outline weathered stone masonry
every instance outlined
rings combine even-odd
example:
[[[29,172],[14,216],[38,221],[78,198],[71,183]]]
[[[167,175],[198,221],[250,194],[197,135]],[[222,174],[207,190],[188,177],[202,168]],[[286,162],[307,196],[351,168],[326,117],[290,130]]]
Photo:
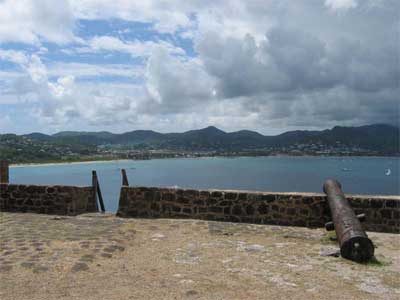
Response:
[[[0,184],[0,211],[17,212],[30,212],[63,215],[75,215],[90,212],[98,212],[96,201],[94,187],[86,187],[64,186],[57,185],[53,186],[37,185],[5,184]]]
[[[279,193],[236,191],[204,190],[191,190],[163,188],[133,187],[123,186],[121,190],[119,206],[117,215],[123,217],[166,218],[191,218],[221,221],[239,222],[261,224],[290,225],[295,226],[320,227],[330,220],[330,214],[324,194],[310,193]],[[400,232],[400,196],[383,196],[349,195],[347,197],[356,213],[366,213],[366,221],[364,224],[365,230],[383,232]]]

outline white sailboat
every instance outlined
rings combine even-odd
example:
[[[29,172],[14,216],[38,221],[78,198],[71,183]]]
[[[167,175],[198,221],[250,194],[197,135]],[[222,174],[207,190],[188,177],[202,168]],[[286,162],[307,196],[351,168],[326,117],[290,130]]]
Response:
[[[386,174],[385,172],[386,176],[390,176],[391,174],[391,169],[389,169],[391,168],[387,169]]]

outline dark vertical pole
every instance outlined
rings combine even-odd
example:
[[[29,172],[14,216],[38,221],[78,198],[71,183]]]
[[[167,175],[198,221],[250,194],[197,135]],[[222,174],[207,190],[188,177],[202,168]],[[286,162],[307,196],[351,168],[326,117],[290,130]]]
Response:
[[[102,195],[99,183],[97,183],[97,191],[99,199],[100,206],[101,208],[101,210],[104,214],[105,210],[105,206],[104,204]]]
[[[0,161],[0,183],[7,184],[9,183],[9,165],[8,161],[4,160]]]
[[[97,184],[98,184],[97,180],[97,176],[96,171],[93,170],[92,173],[92,183],[93,193],[94,191],[93,195],[94,199],[93,200],[95,204],[97,212],[99,209],[97,199]]]
[[[105,212],[105,208],[101,191],[100,186],[98,180],[97,173],[94,169],[92,172],[92,185],[94,189],[95,195],[95,200],[96,200],[98,195],[98,200],[100,205],[101,211],[102,212],[104,213]],[[97,201],[96,201],[96,205],[97,203]]]
[[[122,174],[122,185],[125,186],[129,186],[128,178],[126,172],[126,170],[124,169],[121,170]]]

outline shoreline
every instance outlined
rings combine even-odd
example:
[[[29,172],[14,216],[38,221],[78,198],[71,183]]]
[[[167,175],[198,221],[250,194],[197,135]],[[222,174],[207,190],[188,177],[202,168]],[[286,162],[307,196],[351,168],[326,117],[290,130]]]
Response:
[[[62,162],[42,163],[24,163],[10,164],[10,168],[32,167],[39,166],[48,166],[69,165],[78,165],[82,164],[111,163],[121,162],[128,161],[132,161],[134,160],[126,159],[116,159],[114,160],[96,160],[82,161],[66,162]]]
[[[318,155],[320,156],[312,155],[267,155],[263,156],[217,156],[185,157],[167,157],[163,158],[141,159],[122,159],[100,160],[94,160],[66,162],[59,162],[37,163],[24,163],[10,164],[10,168],[35,167],[57,166],[68,165],[93,164],[113,163],[126,162],[138,161],[153,160],[176,159],[196,159],[219,158],[235,159],[238,158],[247,158],[270,157],[280,157],[303,158],[313,158],[317,157],[332,158],[337,158],[341,159],[346,158],[390,158],[399,159],[400,157],[396,156],[326,156]]]

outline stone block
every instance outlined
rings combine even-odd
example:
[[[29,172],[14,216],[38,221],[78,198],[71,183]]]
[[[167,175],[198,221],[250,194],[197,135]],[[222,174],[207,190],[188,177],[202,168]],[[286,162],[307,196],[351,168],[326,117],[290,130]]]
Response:
[[[384,204],[384,202],[378,199],[371,199],[370,203],[370,207],[375,208],[373,209],[383,208]],[[358,202],[358,206],[359,204],[361,202]],[[353,205],[353,202],[352,203]]]
[[[215,191],[211,193],[211,197],[217,198],[221,198],[223,195],[223,193],[221,192]]]
[[[239,205],[234,205],[236,206],[233,206],[232,210],[232,214],[235,216],[241,216],[243,214],[242,209],[243,208]]]
[[[393,200],[386,200],[385,203],[385,207],[388,208],[400,208],[400,199],[399,201]]]
[[[210,206],[212,207],[208,207],[208,211],[210,212],[217,213],[221,213],[223,212],[223,208],[222,207],[214,206]]]
[[[258,209],[258,213],[262,215],[267,214],[269,211],[269,206],[265,204],[264,205],[263,203],[259,205]]]
[[[247,205],[246,208],[246,214],[249,216],[254,215],[255,210],[253,206],[251,205]]]
[[[380,213],[382,217],[383,218],[387,219],[391,219],[392,217],[392,210],[386,209],[382,209],[380,212]]]
[[[313,198],[309,197],[303,197],[302,199],[302,203],[308,205],[312,204],[314,202]]]
[[[161,198],[162,198],[163,201],[167,201],[171,202],[175,201],[175,194],[173,193],[163,193]]]
[[[190,215],[192,214],[192,209],[190,208],[183,208],[182,211],[184,213]]]
[[[248,194],[246,193],[239,193],[238,196],[238,201],[246,201],[247,199]]]
[[[154,211],[159,211],[160,209],[160,205],[159,204],[154,202],[154,203],[151,204],[150,209]]]
[[[147,201],[152,201],[154,197],[154,191],[152,190],[148,191],[147,190],[144,194],[144,200]]]
[[[271,194],[266,194],[268,195],[262,195],[261,198],[262,201],[265,201],[269,203],[269,202],[273,202],[276,201],[276,196]]]
[[[193,203],[194,205],[203,206],[205,205],[205,201],[200,199],[197,199],[193,201]]]
[[[177,203],[184,204],[188,204],[190,203],[190,199],[180,196],[178,196],[176,200]]]
[[[188,198],[197,198],[200,194],[201,193],[197,190],[184,190],[184,196]]]
[[[210,192],[208,191],[200,191],[199,197],[202,198],[209,198],[210,196]]]
[[[228,192],[230,193],[225,193],[224,198],[226,200],[236,200],[238,198],[238,194],[236,193],[232,193]]]

